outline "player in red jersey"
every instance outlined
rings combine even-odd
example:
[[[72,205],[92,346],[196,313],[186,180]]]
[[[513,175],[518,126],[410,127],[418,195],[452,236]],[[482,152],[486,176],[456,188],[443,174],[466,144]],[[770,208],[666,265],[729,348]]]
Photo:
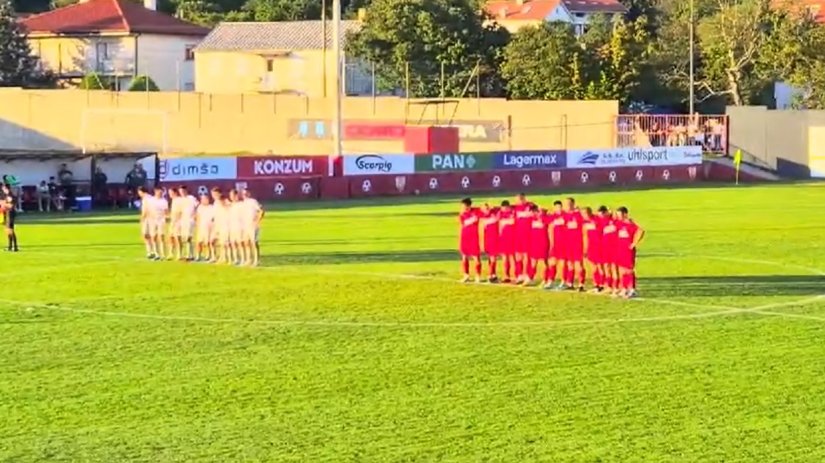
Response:
[[[584,236],[584,252],[586,260],[590,267],[594,286],[593,292],[599,293],[603,290],[604,284],[604,262],[603,235],[604,221],[601,215],[593,215],[591,207],[585,207],[582,212]],[[602,206],[598,209],[606,211],[606,207]]]
[[[583,221],[581,213],[576,206],[575,201],[571,196],[564,200],[562,215],[565,223],[564,242],[565,243],[564,260],[562,264],[563,276],[563,284],[559,289],[572,289],[574,286],[574,278],[578,285],[578,291],[583,292],[586,275],[583,268],[584,250],[582,225]]]
[[[492,207],[485,203],[481,210],[481,221],[483,232],[484,253],[487,255],[489,283],[498,283],[497,270],[497,259],[500,252],[499,249],[500,236],[499,229],[499,209]]]
[[[550,236],[551,240],[550,245],[549,271],[546,276],[548,290],[552,286],[555,279],[557,269],[560,262],[563,262],[565,249],[565,225],[564,218],[562,214],[562,205],[561,201],[554,201],[553,206],[553,211],[549,214],[550,228]]]
[[[529,251],[530,247],[529,243],[531,223],[533,216],[530,210],[533,204],[528,201],[524,193],[520,193],[516,199],[516,203],[513,208],[515,212],[516,219],[515,256],[515,264],[516,282],[520,283],[527,280],[527,267],[529,263]]]
[[[479,239],[479,221],[481,214],[477,208],[472,207],[472,199],[466,198],[461,201],[461,212],[459,217],[460,225],[460,251],[462,263],[462,271],[463,273],[462,282],[470,282],[470,261],[473,260],[475,264],[475,281],[480,282],[482,269],[480,257],[481,253]]]
[[[635,223],[629,216],[628,209],[624,207],[617,208],[617,215],[616,262],[621,280],[621,291],[618,295],[628,298],[637,297],[635,268],[636,262],[636,251],[639,244],[644,237],[645,231]]]
[[[613,295],[618,295],[619,291],[619,273],[616,264],[617,234],[617,221],[615,215],[604,207],[599,209],[603,222],[602,234],[603,254],[603,266],[605,273],[605,288],[609,290]]]
[[[551,274],[551,267],[549,262],[550,248],[549,227],[552,220],[551,216],[544,210],[540,210],[538,206],[534,205],[530,208],[533,215],[533,220],[531,220],[529,261],[528,272],[528,280],[523,283],[526,286],[532,284],[537,274],[539,263],[543,264],[543,283],[546,288],[552,283],[547,282]]]
[[[515,211],[510,205],[509,201],[504,200],[501,204],[499,212],[499,233],[498,250],[503,262],[504,270],[503,283],[509,283],[512,281],[512,269],[515,263],[516,222]]]

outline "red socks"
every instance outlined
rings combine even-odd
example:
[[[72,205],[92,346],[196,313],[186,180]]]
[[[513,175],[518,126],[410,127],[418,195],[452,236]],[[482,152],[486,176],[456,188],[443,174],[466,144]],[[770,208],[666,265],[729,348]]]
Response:
[[[464,275],[468,275],[469,273],[470,264],[469,260],[465,259],[463,259],[462,262],[462,274]]]
[[[579,286],[584,286],[586,281],[586,271],[583,266],[580,271],[578,280],[579,284]]]
[[[515,274],[516,278],[517,278],[521,277],[524,273],[524,262],[521,260],[516,260],[515,263]]]
[[[489,263],[489,274],[491,277],[496,276],[497,272],[497,261],[495,260],[490,260]]]
[[[527,274],[529,280],[533,280],[535,277],[537,271],[536,264],[535,265],[532,261],[528,263]]]
[[[504,278],[507,279],[511,279],[512,275],[511,274],[511,262],[510,258],[506,257],[505,256],[504,263]]]
[[[547,283],[553,282],[555,280],[556,272],[556,267],[557,266],[553,265],[552,266],[548,266],[545,268],[544,275],[544,282]]]
[[[481,277],[482,273],[482,264],[480,260],[476,260],[475,265],[475,272],[476,276]]]

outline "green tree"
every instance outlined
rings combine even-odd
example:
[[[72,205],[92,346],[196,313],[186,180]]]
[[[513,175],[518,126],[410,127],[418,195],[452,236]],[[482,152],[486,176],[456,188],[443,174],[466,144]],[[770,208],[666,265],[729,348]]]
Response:
[[[147,75],[139,75],[133,79],[128,88],[128,91],[159,91],[159,89],[154,81]]]
[[[15,13],[9,0],[0,0],[0,86],[6,87],[11,86],[47,86],[53,83],[52,75],[39,71],[38,59],[32,55],[25,32],[16,20]]]
[[[581,39],[585,52],[584,57],[585,61],[587,86],[585,94],[588,99],[616,99],[627,103],[631,98],[632,92],[638,84],[647,62],[651,47],[649,34],[647,30],[647,19],[644,15],[633,21],[628,21],[622,18],[602,15],[591,19],[590,27]]]
[[[255,21],[292,21],[297,20],[320,19],[321,15],[321,1],[311,0],[248,0],[243,8],[251,17]]]
[[[455,97],[461,96],[473,85],[475,68],[480,67],[488,71],[497,69],[497,49],[490,45],[504,39],[499,30],[483,26],[484,16],[472,1],[465,0],[374,0],[369,8],[363,25],[360,31],[350,36],[347,41],[347,56],[375,64],[377,85],[382,90],[392,90],[406,87],[408,76],[410,97],[434,97],[438,96]]]
[[[582,59],[583,49],[577,41],[571,24],[559,22],[552,22],[534,26],[524,27],[514,34],[504,50],[501,71],[502,76],[506,82],[506,87],[509,97],[516,99],[574,99],[583,95]]]
[[[79,88],[86,90],[110,90],[112,87],[112,82],[107,78],[95,72],[91,72],[83,76],[80,83]]]

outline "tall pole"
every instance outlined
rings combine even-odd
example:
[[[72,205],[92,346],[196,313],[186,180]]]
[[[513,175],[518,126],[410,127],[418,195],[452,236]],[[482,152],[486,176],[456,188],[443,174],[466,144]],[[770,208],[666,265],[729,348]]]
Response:
[[[322,95],[325,99],[327,95],[327,45],[326,41],[327,33],[326,2],[326,0],[322,0],[322,10],[321,14],[322,28],[322,76]]]
[[[690,0],[690,8],[689,41],[690,45],[689,67],[690,80],[689,97],[689,112],[691,116],[695,113],[694,103],[695,101],[694,91],[695,85],[695,64],[694,59],[695,51],[695,32],[694,4],[694,0]]]
[[[341,37],[341,0],[332,0],[333,18],[333,26],[332,30],[333,38],[333,51],[335,66],[335,91],[334,95],[335,107],[335,111],[333,128],[334,154],[337,158],[343,154],[342,133],[342,72]]]

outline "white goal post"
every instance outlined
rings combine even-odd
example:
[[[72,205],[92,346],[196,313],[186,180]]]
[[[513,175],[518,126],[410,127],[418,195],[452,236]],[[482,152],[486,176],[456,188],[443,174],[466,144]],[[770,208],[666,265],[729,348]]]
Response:
[[[160,155],[168,152],[169,132],[169,117],[168,112],[159,110],[133,109],[84,108],[81,114],[81,119],[79,139],[83,153],[92,152],[155,152]]]

